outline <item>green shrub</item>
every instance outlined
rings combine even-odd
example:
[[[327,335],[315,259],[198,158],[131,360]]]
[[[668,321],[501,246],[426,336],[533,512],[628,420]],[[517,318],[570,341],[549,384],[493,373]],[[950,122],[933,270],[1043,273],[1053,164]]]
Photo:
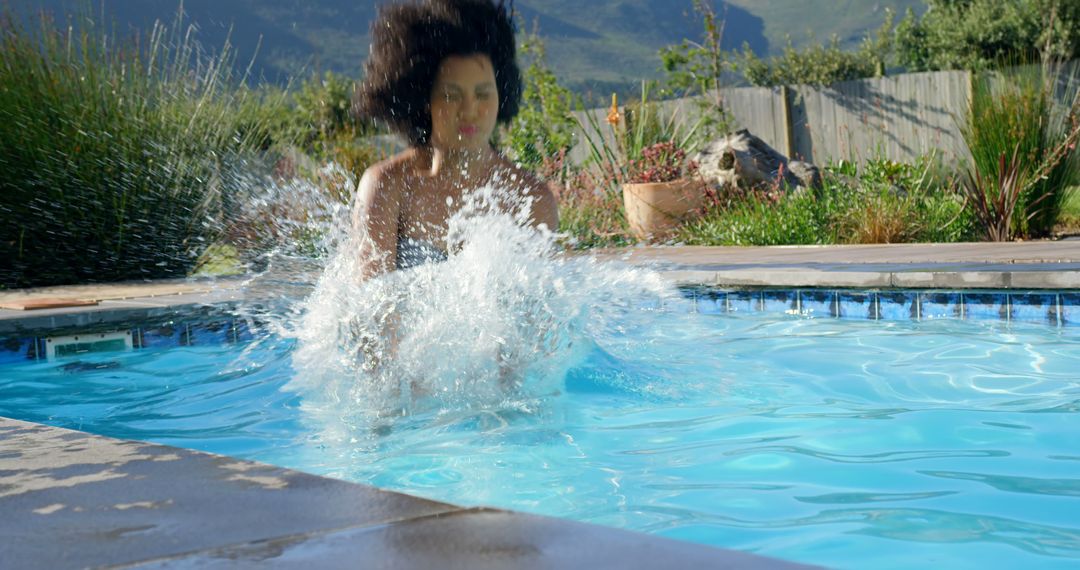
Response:
[[[722,209],[711,211],[701,218],[684,226],[674,240],[691,245],[790,245],[835,243],[835,238],[829,233],[828,218],[821,202],[811,192],[791,195],[774,200],[761,196],[753,196]]]
[[[640,99],[632,101],[624,107],[622,131],[616,127],[618,135],[616,139],[620,146],[621,156],[628,161],[637,161],[642,160],[645,150],[661,143],[669,143],[689,154],[697,150],[704,141],[702,127],[707,118],[705,115],[698,116],[695,121],[689,121],[690,117],[683,117],[681,108],[665,109],[660,101],[655,100],[652,93],[656,86],[655,82],[643,81]]]
[[[955,183],[934,154],[921,156],[911,164],[880,158],[871,159],[863,166],[854,189],[829,173],[846,173],[851,164],[842,164],[837,168],[826,168],[827,191],[852,195],[847,206],[834,221],[837,239],[842,243],[956,242],[974,239],[974,230],[971,218],[962,201],[950,190]]]
[[[179,19],[170,27],[156,25],[147,37],[122,42],[85,17],[63,33],[56,30],[51,20],[43,16],[38,30],[27,29],[7,10],[0,19],[0,170],[0,214],[6,222],[0,226],[0,283],[10,287],[184,276],[214,238],[231,211],[255,152],[273,143],[274,135],[260,107],[268,101],[231,77],[232,59],[227,46],[217,58],[207,57],[190,39],[190,32]]]
[[[352,95],[355,89],[355,82],[344,76],[327,71],[323,76],[314,76],[305,81],[294,95],[297,137],[306,148],[317,150],[319,141],[332,141],[340,135],[357,136],[359,130],[358,126],[350,115]]]
[[[711,204],[700,219],[684,226],[676,239],[691,245],[818,245],[854,243],[951,242],[969,240],[975,235],[971,217],[951,188],[951,182],[942,178],[933,157],[923,157],[912,165],[881,159],[871,160],[860,170],[853,164],[845,161],[825,167],[823,188],[793,192],[781,188],[745,189],[721,189],[711,196]]]
[[[754,86],[769,86],[802,84],[811,85],[828,85],[836,82],[883,76],[892,53],[893,20],[894,14],[891,9],[886,9],[886,20],[875,33],[866,37],[857,51],[841,49],[839,37],[833,36],[826,45],[814,43],[805,48],[796,49],[789,38],[782,54],[765,60],[759,58],[745,45],[736,65],[748,81]]]
[[[1067,235],[1075,235],[1080,234],[1080,186],[1075,186],[1066,190],[1058,220],[1055,229],[1055,233],[1059,233]]]
[[[982,70],[998,66],[1003,59],[1036,55],[1041,60],[1080,58],[1080,3],[1070,0],[926,0],[928,8],[920,17],[910,10],[896,28],[896,49],[900,64],[911,71],[954,69]]]
[[[555,75],[546,63],[544,44],[538,35],[534,32],[527,36],[521,47],[521,54],[529,63],[523,74],[524,87],[520,109],[506,133],[505,143],[514,159],[528,168],[534,169],[544,167],[546,163],[565,155],[573,145],[574,131],[578,125],[572,115],[573,97],[570,91],[559,84]]]

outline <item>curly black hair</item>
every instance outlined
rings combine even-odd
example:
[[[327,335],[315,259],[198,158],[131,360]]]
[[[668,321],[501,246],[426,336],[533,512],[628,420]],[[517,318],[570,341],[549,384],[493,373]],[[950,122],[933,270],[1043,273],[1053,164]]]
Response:
[[[492,62],[499,96],[498,122],[507,123],[518,113],[522,91],[521,73],[516,61],[512,2],[485,0],[419,0],[382,6],[372,26],[371,51],[365,67],[365,76],[356,93],[352,111],[360,118],[380,122],[407,139],[412,146],[427,146],[432,128],[430,98],[440,64],[449,56],[487,55]]]

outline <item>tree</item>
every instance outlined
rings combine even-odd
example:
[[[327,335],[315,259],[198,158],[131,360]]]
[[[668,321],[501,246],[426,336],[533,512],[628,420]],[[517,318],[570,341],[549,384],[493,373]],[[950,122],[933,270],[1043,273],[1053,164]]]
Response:
[[[858,50],[848,51],[841,48],[838,36],[833,36],[826,45],[814,43],[802,49],[796,49],[792,44],[790,38],[781,55],[765,60],[759,58],[748,46],[744,46],[738,66],[744,76],[752,85],[762,86],[788,85],[793,84],[826,85],[837,82],[884,75],[891,57],[894,13],[887,9],[885,21],[877,31],[865,38]]]
[[[659,53],[666,77],[661,92],[661,96],[682,95],[698,96],[696,100],[702,116],[701,126],[704,136],[710,136],[714,133],[729,130],[731,119],[724,110],[720,89],[725,75],[733,71],[729,56],[721,46],[726,19],[718,16],[711,3],[701,0],[693,0],[694,12],[701,17],[704,27],[704,35],[701,42],[685,39],[679,44],[662,48]]]
[[[1071,59],[1080,57],[1080,2],[1072,0],[926,0],[929,10],[919,18],[910,8],[896,29],[896,46],[899,63],[910,71],[925,71],[951,69],[983,69],[999,65],[1002,61]]]
[[[702,94],[721,87],[723,74],[731,68],[727,55],[721,48],[725,18],[718,18],[713,6],[703,0],[693,0],[694,11],[702,17],[705,32],[701,42],[684,39],[680,44],[664,47],[659,52],[666,77],[665,89],[669,93],[682,93],[695,91]]]
[[[527,167],[535,168],[569,150],[573,145],[573,134],[577,125],[572,115],[573,95],[568,89],[560,85],[555,75],[546,63],[544,42],[535,29],[523,39],[520,54],[530,63],[523,74],[524,87],[520,109],[507,132],[507,143],[515,159]]]

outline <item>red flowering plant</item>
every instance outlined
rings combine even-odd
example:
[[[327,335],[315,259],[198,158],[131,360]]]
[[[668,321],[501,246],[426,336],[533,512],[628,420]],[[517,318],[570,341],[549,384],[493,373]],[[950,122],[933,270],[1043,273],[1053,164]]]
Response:
[[[670,182],[691,176],[697,172],[698,164],[692,160],[687,160],[686,152],[672,140],[655,143],[642,149],[640,153],[640,158],[628,161],[626,166],[625,179],[626,183],[653,183]]]

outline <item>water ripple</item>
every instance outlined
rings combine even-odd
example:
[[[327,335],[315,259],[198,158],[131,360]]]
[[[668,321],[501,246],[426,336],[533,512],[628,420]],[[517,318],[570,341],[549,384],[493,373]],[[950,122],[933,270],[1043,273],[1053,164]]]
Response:
[[[857,492],[839,493],[833,493],[808,497],[804,496],[796,496],[792,498],[805,503],[820,504],[856,504],[882,502],[919,500],[935,498],[955,494],[955,491],[938,491],[934,492],[908,493],[861,493]]]
[[[1019,493],[1080,497],[1080,479],[1053,479],[999,475],[990,475],[978,473],[947,471],[918,471],[922,474],[942,478],[977,481],[1003,491]]]
[[[808,456],[836,463],[882,463],[914,461],[928,459],[953,458],[973,458],[1006,457],[1012,454],[1008,452],[999,450],[937,450],[885,452],[865,454],[845,454],[829,453],[796,446],[765,446],[729,451],[725,455],[736,456],[763,453],[788,453]]]

